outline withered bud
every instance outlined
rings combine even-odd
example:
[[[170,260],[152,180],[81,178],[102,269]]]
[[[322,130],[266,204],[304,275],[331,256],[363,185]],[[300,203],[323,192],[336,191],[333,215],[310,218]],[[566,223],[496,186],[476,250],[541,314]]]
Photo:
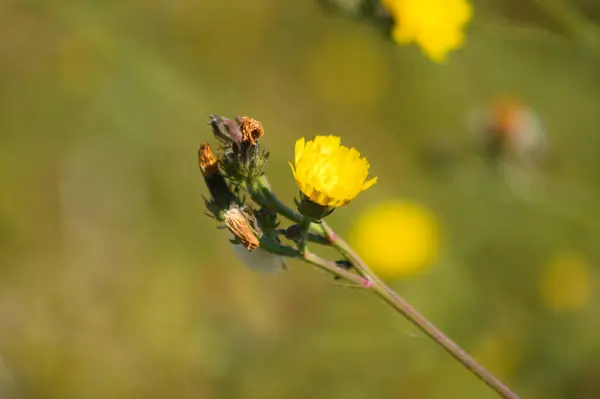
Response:
[[[243,140],[243,136],[242,132],[240,128],[236,122],[225,117],[213,114],[209,116],[208,124],[212,127],[213,133],[218,140],[225,144],[234,144],[239,146]]]
[[[203,143],[198,151],[199,165],[205,182],[211,196],[211,200],[206,200],[206,204],[210,211],[217,217],[221,211],[227,208],[236,202],[236,198],[219,169],[218,163],[208,143]]]
[[[250,251],[252,251],[259,247],[260,243],[258,237],[261,233],[253,214],[248,210],[243,210],[237,207],[232,207],[224,213],[224,221],[230,232],[241,242],[244,247]]]
[[[205,143],[200,146],[199,152],[198,150],[199,164],[200,168],[204,176],[211,175],[218,172],[218,166],[217,161],[213,154],[209,144]]]
[[[252,145],[256,145],[256,141],[262,136],[264,135],[264,131],[261,121],[245,116],[238,119],[241,127],[243,141],[248,142]]]

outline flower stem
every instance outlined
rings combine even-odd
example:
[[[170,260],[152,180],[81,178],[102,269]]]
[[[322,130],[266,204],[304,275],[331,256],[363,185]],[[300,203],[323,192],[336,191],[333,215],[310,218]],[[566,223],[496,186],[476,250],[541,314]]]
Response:
[[[323,223],[324,230],[329,236],[333,246],[345,257],[352,262],[354,266],[361,275],[372,282],[371,290],[392,307],[410,321],[443,348],[452,356],[502,397],[506,399],[519,399],[518,395],[512,391],[498,379],[477,362],[475,360],[415,309],[404,299],[383,282],[360,258],[343,239],[333,232],[329,226]]]
[[[297,243],[299,252],[303,254],[306,252],[307,241],[312,222],[309,218],[303,217],[299,224],[300,235]]]
[[[261,176],[261,177],[245,184],[244,189],[248,191],[254,201],[261,204],[278,213],[290,220],[299,224],[303,219],[303,215],[284,204],[273,192],[266,176]],[[323,228],[319,224],[313,223],[310,226],[310,233],[319,236],[325,236]]]
[[[366,280],[364,278],[345,269],[340,267],[334,262],[324,259],[309,251],[305,251],[303,255],[300,256],[300,258],[309,263],[336,276],[351,282],[355,283],[359,287],[366,287]]]
[[[309,232],[324,236],[332,246],[352,263],[361,276],[355,274],[339,267],[335,263],[323,259],[307,251],[297,257],[333,274],[371,290],[399,313],[410,321],[443,348],[467,369],[505,399],[519,399],[519,397],[462,349],[381,280],[359,257],[342,238],[338,235],[323,221],[321,224],[309,223]],[[246,188],[257,202],[265,202],[272,210],[297,223],[302,223],[304,219],[302,215],[290,208],[278,199],[271,189],[265,176],[250,184]]]

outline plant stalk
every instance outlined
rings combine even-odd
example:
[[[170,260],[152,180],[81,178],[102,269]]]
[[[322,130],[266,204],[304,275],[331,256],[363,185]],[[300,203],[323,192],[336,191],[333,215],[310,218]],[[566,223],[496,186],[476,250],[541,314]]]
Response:
[[[505,399],[520,399],[518,395],[477,362],[461,348],[380,279],[360,258],[341,237],[336,234],[326,223],[323,222],[319,224],[311,223],[305,230],[324,236],[332,246],[354,265],[360,276],[338,267],[335,263],[327,261],[307,251],[298,257],[335,275],[360,285],[372,291],[432,339],[467,369]],[[302,223],[304,219],[302,215],[288,207],[278,199],[272,191],[266,177],[262,177],[247,187],[255,200],[262,202],[285,217],[297,223]]]
[[[438,344],[466,368],[495,391],[502,397],[506,399],[519,399],[519,396],[510,389],[486,369],[478,363],[466,352],[409,304],[406,300],[399,295],[382,281],[360,258],[341,237],[334,233],[332,229],[323,222],[324,229],[331,239],[332,245],[345,257],[352,262],[354,266],[361,275],[372,282],[371,290],[406,318]]]

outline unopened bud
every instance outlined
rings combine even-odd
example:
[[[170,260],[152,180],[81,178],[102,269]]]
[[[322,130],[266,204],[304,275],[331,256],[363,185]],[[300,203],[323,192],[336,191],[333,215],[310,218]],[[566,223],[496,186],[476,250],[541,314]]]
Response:
[[[199,164],[200,168],[204,176],[210,175],[218,172],[218,166],[217,161],[213,154],[209,144],[205,143],[200,146],[199,152],[198,150]]]
[[[199,165],[207,187],[211,196],[211,200],[206,204],[210,211],[218,218],[221,212],[228,208],[236,202],[236,198],[219,169],[217,161],[213,154],[209,144],[205,143],[200,146],[198,153],[199,161]]]

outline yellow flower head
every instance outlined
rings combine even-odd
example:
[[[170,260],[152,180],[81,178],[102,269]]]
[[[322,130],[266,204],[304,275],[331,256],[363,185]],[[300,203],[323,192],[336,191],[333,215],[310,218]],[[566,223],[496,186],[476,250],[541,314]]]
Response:
[[[377,177],[367,180],[369,169],[369,163],[365,158],[361,158],[359,152],[353,148],[349,148],[340,145],[340,137],[332,136],[316,136],[314,140],[306,142],[304,138],[300,138],[295,145],[295,155],[294,166],[290,163],[295,179],[300,190],[308,199],[317,204],[328,207],[338,207],[347,204],[361,192],[367,189],[377,182]]]
[[[444,62],[448,52],[461,46],[464,40],[464,26],[472,17],[473,13],[472,6],[465,0],[383,0],[383,4],[393,16],[395,23],[392,34],[394,39],[397,43],[407,44],[414,41],[419,45],[429,58],[437,62]]]

